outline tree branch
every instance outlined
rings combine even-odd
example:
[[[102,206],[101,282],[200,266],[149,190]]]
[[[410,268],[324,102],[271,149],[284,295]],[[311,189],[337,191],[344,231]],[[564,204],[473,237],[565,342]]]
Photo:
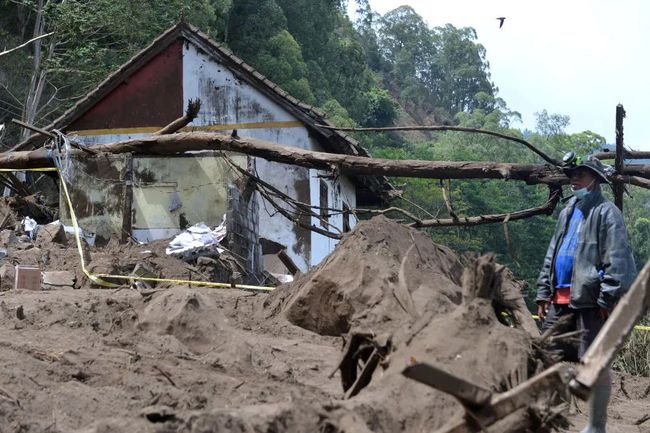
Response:
[[[450,200],[450,193],[449,186],[444,184],[444,180],[440,180],[440,184],[442,189],[442,194],[445,205],[447,209],[447,211],[451,218],[458,221],[458,217],[454,211]],[[449,179],[448,182],[450,183]]]
[[[443,179],[510,179],[521,180],[531,184],[566,184],[569,180],[560,169],[546,165],[478,162],[448,162],[409,160],[391,160],[341,154],[315,152],[262,140],[254,139],[237,139],[232,136],[208,132],[181,132],[173,134],[152,136],[111,143],[93,145],[92,149],[97,152],[146,154],[151,155],[168,155],[181,154],[188,151],[216,150],[237,152],[259,157],[272,161],[328,171],[335,165],[343,175],[394,176]],[[31,151],[21,151],[0,153],[0,168],[14,168],[19,169],[32,167],[53,166],[46,150],[42,148]]]
[[[568,179],[560,168],[544,164],[525,164],[490,162],[459,161],[389,160],[343,154],[335,154],[316,152],[256,139],[237,139],[229,135],[206,132],[180,132],[173,134],[152,136],[111,143],[93,145],[92,149],[97,152],[146,154],[151,155],[168,155],[181,154],[187,151],[212,150],[231,151],[250,155],[277,162],[328,171],[334,166],[343,175],[386,176],[439,179],[496,179],[519,180],[531,184],[563,185],[568,183]],[[53,166],[45,148],[32,151],[7,152],[0,154],[0,168],[10,168],[17,169]],[[622,175],[650,178],[650,165],[626,165]],[[76,154],[81,151],[72,150],[71,155]]]
[[[636,151],[624,150],[623,155],[624,159],[650,159],[650,151]],[[592,157],[602,160],[615,159],[616,155],[616,152],[600,152],[592,155]]]
[[[154,133],[154,135],[160,135],[171,134],[176,132],[184,127],[193,121],[197,116],[200,110],[201,104],[201,99],[191,100],[190,98],[186,111],[185,115],[175,120],[160,130]]]
[[[471,217],[460,217],[456,220],[452,218],[446,219],[440,219],[424,220],[420,223],[412,223],[408,226],[419,228],[426,227],[457,226],[468,226],[488,224],[491,223],[511,221],[528,218],[537,215],[550,215],[554,210],[560,198],[561,188],[549,186],[549,199],[541,206],[508,213],[475,216]]]
[[[400,131],[451,131],[484,134],[520,143],[549,163],[556,166],[560,166],[561,162],[549,156],[545,153],[529,142],[521,138],[488,130],[454,126],[404,126],[394,127],[372,128],[361,128],[339,127],[328,125],[315,125],[320,128],[349,132],[377,132]]]
[[[52,35],[55,33],[53,32],[49,32],[51,33],[44,34],[33,38],[16,47],[0,52],[0,57],[7,54],[20,49],[36,41]]]

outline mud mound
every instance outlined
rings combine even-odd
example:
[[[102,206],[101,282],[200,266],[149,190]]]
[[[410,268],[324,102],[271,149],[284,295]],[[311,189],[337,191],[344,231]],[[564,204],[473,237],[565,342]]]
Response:
[[[333,253],[321,264],[297,280],[276,290],[270,297],[267,307],[276,314],[282,312],[291,323],[320,334],[337,336],[344,334],[354,327],[370,327],[377,332],[384,328],[394,328],[398,322],[415,320],[424,313],[426,306],[443,310],[449,305],[460,303],[462,267],[456,255],[446,247],[434,244],[426,234],[403,226],[380,216],[359,224],[341,242]]]
[[[451,419],[463,416],[465,410],[457,400],[446,394],[406,378],[401,373],[406,366],[414,362],[427,362],[478,385],[496,392],[501,392],[509,389],[528,378],[529,356],[531,340],[525,331],[505,326],[497,320],[491,301],[484,299],[476,299],[466,304],[462,304],[449,313],[439,315],[432,320],[409,341],[405,342],[389,355],[387,370],[377,369],[369,386],[361,391],[359,395],[346,402],[343,407],[357,413],[363,413],[364,420],[371,420],[379,417],[383,419],[381,429],[372,428],[373,431],[419,431],[425,424],[430,431],[439,428]]]
[[[165,291],[154,296],[141,313],[138,328],[144,331],[154,332],[160,335],[172,335],[189,348],[197,353],[205,351],[217,340],[226,341],[228,335],[234,331],[227,324],[227,319],[222,315],[213,299],[188,288],[177,288],[172,290]]]
[[[290,323],[324,335],[345,335],[339,368],[345,399],[333,407],[326,421],[333,431],[370,431],[377,432],[434,430],[465,414],[465,408],[452,396],[405,378],[402,374],[405,367],[414,363],[425,363],[495,392],[503,392],[528,379],[534,372],[532,341],[538,332],[523,302],[521,291],[522,286],[506,268],[496,263],[494,256],[489,255],[473,260],[464,268],[455,254],[447,248],[434,244],[427,235],[380,217],[358,224],[326,261],[293,283],[282,287],[270,296],[266,306],[275,316],[284,316]],[[509,324],[502,316],[502,312],[512,319]]]

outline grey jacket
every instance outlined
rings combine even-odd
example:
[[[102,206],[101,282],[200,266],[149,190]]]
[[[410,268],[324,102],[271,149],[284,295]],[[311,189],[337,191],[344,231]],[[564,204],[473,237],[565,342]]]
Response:
[[[560,246],[571,215],[576,205],[583,213],[585,218],[580,228],[578,245],[575,254],[571,285],[570,308],[588,308],[595,307],[612,308],[620,298],[629,288],[636,275],[636,268],[630,247],[622,214],[614,204],[603,196],[599,187],[582,200],[578,200],[574,197],[569,200],[566,206],[560,213],[555,232],[550,242],[538,280],[537,301],[549,301],[553,298],[554,265],[556,253]]]

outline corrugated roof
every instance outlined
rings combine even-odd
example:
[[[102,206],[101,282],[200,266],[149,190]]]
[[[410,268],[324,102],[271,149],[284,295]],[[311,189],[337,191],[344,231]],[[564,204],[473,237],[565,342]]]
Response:
[[[156,38],[151,44],[135,55],[58,118],[42,129],[50,130],[55,129],[63,130],[81,116],[139,68],[180,38],[184,38],[203,50],[208,54],[214,56],[231,69],[237,76],[268,96],[288,110],[309,128],[317,132],[326,146],[337,153],[364,156],[370,156],[367,150],[360,145],[357,141],[340,131],[322,128],[317,125],[334,126],[326,118],[322,111],[293,97],[225,47],[211,39],[197,28],[184,22],[180,22]],[[395,190],[384,176],[356,176],[361,183],[385,202]],[[10,151],[30,149],[43,144],[46,138],[38,134],[31,136],[11,149]]]

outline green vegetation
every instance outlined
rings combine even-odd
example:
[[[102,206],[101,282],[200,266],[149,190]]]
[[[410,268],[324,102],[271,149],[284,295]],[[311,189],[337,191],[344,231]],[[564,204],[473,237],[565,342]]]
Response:
[[[497,86],[491,80],[486,54],[474,29],[447,26],[430,28],[412,8],[403,6],[381,16],[372,11],[367,0],[357,0],[358,18],[351,23],[343,0],[175,0],[165,1],[97,0],[90,3],[79,0],[0,0],[0,45],[10,48],[42,32],[55,31],[54,35],[0,59],[0,124],[16,116],[43,127],[112,71],[182,17],[221,42],[295,96],[324,109],[333,123],[343,126],[388,126],[396,124],[449,124],[488,129],[523,137],[558,159],[568,149],[584,154],[604,144],[604,138],[590,131],[574,134],[566,133],[569,117],[540,111],[535,131],[522,131],[516,127],[519,117],[497,93]],[[357,138],[377,157],[441,160],[484,160],[518,162],[540,162],[539,158],[521,146],[492,137],[449,132],[445,133],[408,133],[358,134]],[[555,221],[553,217],[537,217],[508,224],[509,244],[502,225],[461,228],[428,229],[434,240],[451,246],[461,253],[494,251],[520,277],[531,283],[531,292]],[[453,181],[450,186],[451,201],[459,216],[520,210],[545,202],[548,190],[515,182],[487,181]],[[404,199],[395,204],[421,216],[447,216],[439,182],[419,179],[392,179],[396,185],[405,189]],[[650,219],[646,216],[650,193],[632,188],[632,199],[627,199],[626,217],[636,258],[640,266],[650,257]],[[20,131],[9,126],[1,144],[8,146],[18,141]]]

